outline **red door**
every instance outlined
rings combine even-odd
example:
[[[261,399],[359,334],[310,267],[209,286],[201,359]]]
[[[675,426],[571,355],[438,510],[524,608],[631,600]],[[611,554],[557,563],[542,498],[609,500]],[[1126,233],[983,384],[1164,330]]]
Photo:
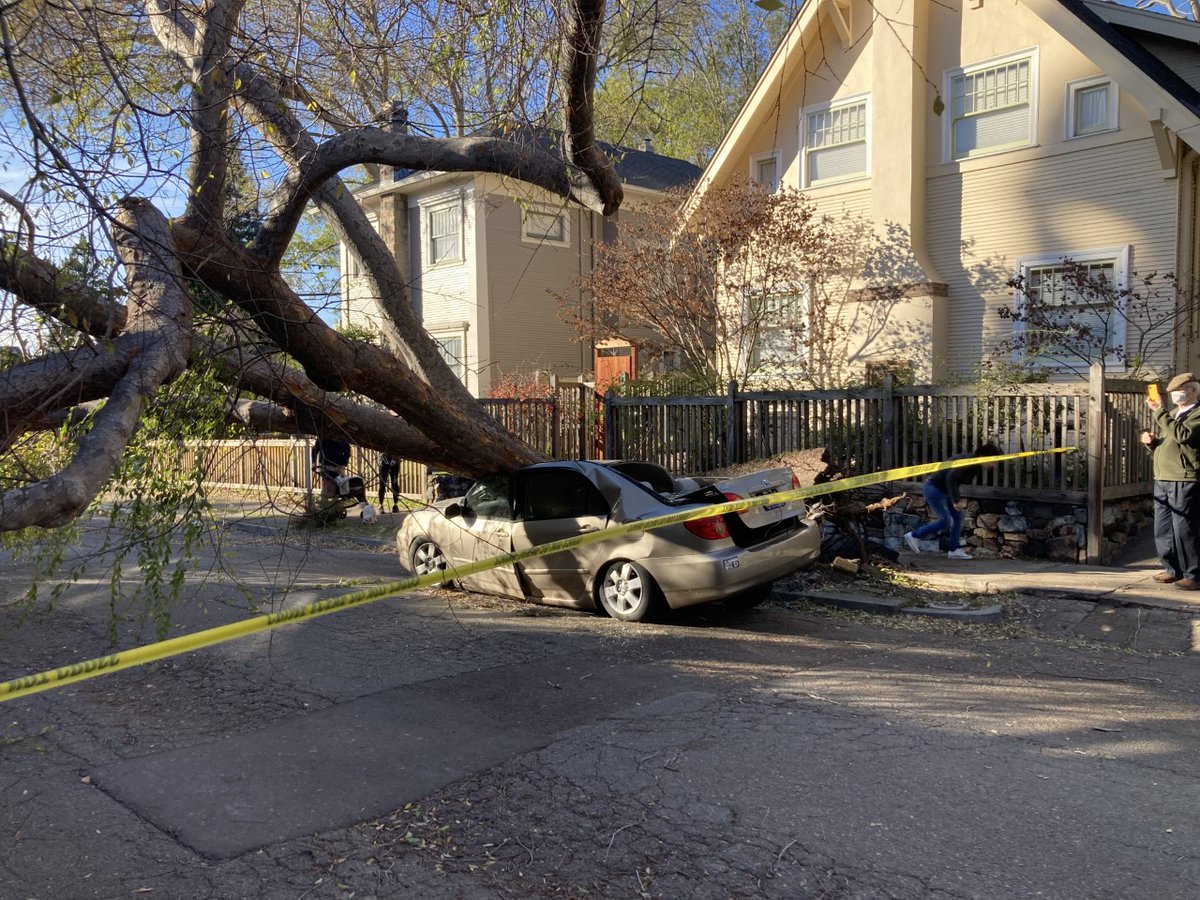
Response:
[[[612,382],[634,378],[636,374],[636,348],[627,342],[611,340],[598,344],[594,347],[595,388],[598,393],[603,394]]]

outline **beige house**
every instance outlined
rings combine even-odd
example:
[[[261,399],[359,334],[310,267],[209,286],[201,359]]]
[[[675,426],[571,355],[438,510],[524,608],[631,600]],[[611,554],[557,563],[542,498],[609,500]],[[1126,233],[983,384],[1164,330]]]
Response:
[[[361,188],[355,196],[410,278],[410,297],[427,330],[441,345],[446,359],[476,396],[487,396],[499,375],[539,373],[571,378],[587,375],[622,351],[632,361],[632,347],[585,347],[559,315],[558,293],[586,305],[589,301],[574,281],[591,270],[593,242],[614,240],[621,216],[633,214],[644,204],[662,202],[666,190],[692,185],[701,174],[698,166],[654,153],[647,140],[642,150],[605,146],[625,189],[623,209],[608,219],[521,182],[486,174],[384,172],[381,180]],[[352,255],[342,246],[342,323],[378,328],[379,308]]]
[[[851,367],[909,365],[921,381],[968,373],[1026,327],[1000,315],[1000,308],[1042,302],[1070,315],[1087,316],[1062,273],[1067,258],[1120,288],[1138,288],[1139,274],[1172,272],[1192,288],[1200,271],[1200,155],[1200,24],[1093,0],[893,0],[809,0],[800,12],[697,186],[697,197],[710,186],[752,178],[771,189],[781,183],[806,192],[826,213],[864,217],[882,234],[902,235],[907,252],[892,262],[894,291],[854,293],[846,321],[852,324],[844,358]],[[1146,369],[1161,372],[1200,367],[1200,343],[1195,316],[1167,322],[1167,334],[1147,343]],[[1111,348],[1134,343],[1133,309],[1097,321]],[[1159,297],[1157,316],[1169,318],[1183,291]],[[1012,362],[1033,367],[1042,362],[1014,349]],[[1110,351],[1107,362],[1118,375],[1124,362]],[[803,302],[780,306],[808,314]],[[1025,291],[1007,285],[1019,275]]]

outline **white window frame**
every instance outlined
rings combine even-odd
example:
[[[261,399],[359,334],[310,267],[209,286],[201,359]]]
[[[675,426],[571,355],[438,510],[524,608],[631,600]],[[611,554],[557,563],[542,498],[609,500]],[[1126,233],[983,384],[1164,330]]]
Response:
[[[799,124],[799,135],[801,178],[800,182],[803,187],[814,188],[869,179],[871,174],[872,120],[871,98],[868,92],[809,106],[802,109]],[[810,116],[823,112],[832,111],[862,105],[864,109],[864,168],[862,174],[852,174],[813,182],[810,176],[808,124]],[[847,142],[828,146],[845,146],[855,142]]]
[[[749,162],[751,182],[767,187],[759,178],[759,165],[765,161],[770,160],[774,162],[776,171],[774,186],[768,188],[768,193],[773,194],[777,193],[782,185],[782,172],[781,153],[779,149],[774,149],[769,151],[753,154]]]
[[[570,246],[570,219],[565,206],[554,206],[542,204],[528,204],[524,203],[520,205],[521,211],[521,239],[523,243],[540,246],[545,245],[561,247]],[[552,216],[558,218],[562,225],[562,239],[557,239],[529,233],[528,228],[531,216]]]
[[[1062,267],[1068,260],[1077,264],[1084,264],[1112,260],[1114,264],[1114,281],[1113,288],[1118,294],[1118,313],[1114,321],[1114,329],[1111,339],[1112,346],[1124,346],[1127,335],[1123,293],[1129,289],[1130,266],[1132,257],[1132,245],[1126,245],[1074,252],[1033,255],[1018,258],[1016,272],[1023,286],[1027,281],[1030,271],[1037,268]],[[1028,307],[1029,301],[1023,289],[1017,289],[1015,298],[1018,311],[1024,313]],[[1014,354],[1014,362],[1036,364],[1036,357],[1031,357],[1022,349]],[[1121,359],[1106,349],[1104,362],[1107,366],[1122,367]],[[1014,336],[1021,337],[1026,331],[1025,322],[1019,321],[1014,324]]]
[[[792,376],[806,372],[811,359],[812,323],[812,312],[811,308],[812,288],[806,284],[794,290],[773,292],[768,299],[786,296],[794,299],[796,312],[803,321],[804,332],[791,365],[782,365],[775,361],[763,358],[764,344],[772,333],[794,328],[796,322],[768,325],[769,312],[763,314],[763,320],[756,323],[753,346],[749,347],[750,361],[755,369],[755,377]],[[746,298],[743,304],[743,315],[748,325],[754,314],[752,307],[761,297],[756,295]]]
[[[961,162],[1038,146],[1038,130],[1039,47],[1032,47],[1009,54],[981,61],[967,66],[946,70],[943,74],[942,96],[946,105],[943,115],[943,162],[948,163]],[[1029,139],[1027,143],[1008,144],[962,156],[955,157],[953,141],[955,119],[954,110],[953,83],[956,79],[977,74],[984,71],[1028,60],[1029,67],[1028,105],[1029,109]]]
[[[450,329],[429,330],[430,337],[438,344],[439,350],[443,358],[454,373],[462,382],[466,383],[468,350],[466,336],[467,329],[463,326]],[[456,357],[451,354],[446,346],[446,342],[458,340],[461,348],[460,355]]]
[[[1065,110],[1065,135],[1068,140],[1119,130],[1119,85],[1107,74],[1068,82],[1067,87],[1067,100]],[[1076,133],[1076,105],[1078,95],[1083,91],[1104,85],[1109,87],[1107,126],[1080,133]]]
[[[459,198],[453,201],[435,204],[424,208],[424,221],[426,228],[426,248],[430,267],[440,266],[460,263],[464,260],[463,243],[465,227],[462,202]],[[433,231],[433,218],[435,214],[449,211],[456,212],[457,232],[457,240],[454,255],[450,255],[440,259],[436,258],[434,241],[438,237],[447,237],[448,235],[436,236]]]

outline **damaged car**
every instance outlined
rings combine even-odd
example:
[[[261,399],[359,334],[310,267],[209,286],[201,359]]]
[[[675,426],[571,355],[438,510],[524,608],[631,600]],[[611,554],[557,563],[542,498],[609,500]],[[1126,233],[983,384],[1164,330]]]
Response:
[[[405,516],[396,539],[401,562],[417,575],[447,570],[456,586],[471,591],[572,608],[600,610],[617,619],[637,622],[664,611],[717,600],[750,606],[768,597],[773,581],[815,561],[820,553],[820,530],[802,501],[782,501],[623,535],[459,577],[454,570],[466,564],[634,522],[740,499],[769,495],[796,488],[797,482],[790,468],[776,468],[730,478],[676,478],[657,464],[633,461],[567,461],[536,464],[512,473],[481,478],[459,499],[439,501]]]

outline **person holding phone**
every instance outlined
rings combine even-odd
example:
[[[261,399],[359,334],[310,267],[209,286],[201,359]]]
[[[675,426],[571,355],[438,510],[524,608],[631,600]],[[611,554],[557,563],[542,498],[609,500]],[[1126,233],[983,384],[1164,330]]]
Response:
[[[1158,583],[1171,584],[1182,590],[1200,590],[1200,382],[1191,371],[1174,376],[1167,386],[1173,410],[1167,412],[1154,384],[1147,390],[1147,402],[1154,424],[1154,431],[1142,431],[1141,442],[1153,450],[1154,494],[1154,529],[1156,548],[1164,569],[1153,577]]]

